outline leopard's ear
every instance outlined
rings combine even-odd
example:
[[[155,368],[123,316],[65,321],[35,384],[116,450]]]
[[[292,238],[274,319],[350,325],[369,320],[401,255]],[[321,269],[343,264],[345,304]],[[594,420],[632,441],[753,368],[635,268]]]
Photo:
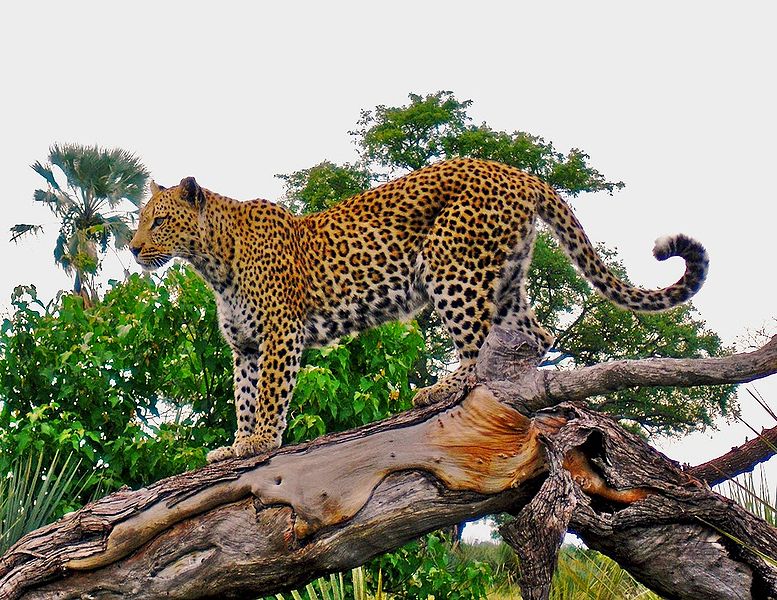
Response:
[[[155,195],[166,189],[164,186],[159,186],[156,182],[152,180],[150,183],[150,190],[152,195]]]
[[[194,177],[186,177],[180,181],[180,197],[199,209],[203,209],[205,202],[205,195],[201,187],[197,183]]]

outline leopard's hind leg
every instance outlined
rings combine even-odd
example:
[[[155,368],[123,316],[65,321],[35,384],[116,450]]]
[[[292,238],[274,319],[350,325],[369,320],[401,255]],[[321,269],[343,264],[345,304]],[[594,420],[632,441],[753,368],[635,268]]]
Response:
[[[496,307],[492,325],[497,325],[508,330],[521,333],[535,344],[539,354],[544,355],[551,347],[554,341],[554,336],[540,324],[529,302],[526,290],[526,283],[535,236],[531,236],[525,243],[514,252],[505,265],[504,274],[494,296],[494,302]]]
[[[475,361],[493,323],[522,333],[534,342],[543,354],[549,349],[553,341],[552,335],[539,324],[529,304],[525,289],[525,282],[534,242],[533,229],[531,233],[515,236],[511,253],[497,252],[493,261],[476,258],[474,254],[463,252],[464,260],[460,256],[440,256],[439,252],[432,255],[436,258],[425,264],[424,279],[428,296],[453,340],[460,363],[456,370],[433,385],[419,390],[414,398],[414,405],[421,406],[457,397],[474,375]],[[526,227],[519,235],[530,229]]]

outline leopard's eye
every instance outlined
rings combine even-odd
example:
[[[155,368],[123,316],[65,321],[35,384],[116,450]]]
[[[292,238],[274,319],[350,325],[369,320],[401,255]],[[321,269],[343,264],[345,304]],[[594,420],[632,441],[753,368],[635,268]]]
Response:
[[[157,216],[159,217],[155,217],[151,225],[152,229],[157,227],[163,223],[166,219],[168,217],[164,216]]]

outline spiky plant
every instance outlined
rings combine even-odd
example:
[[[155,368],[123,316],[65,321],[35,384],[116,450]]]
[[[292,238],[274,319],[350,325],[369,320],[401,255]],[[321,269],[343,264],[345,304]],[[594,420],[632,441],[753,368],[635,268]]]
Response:
[[[9,472],[3,473],[0,479],[0,556],[25,534],[53,521],[57,516],[66,493],[76,498],[83,489],[83,482],[74,480],[80,463],[69,456],[61,463],[58,452],[50,462],[44,462],[44,453],[40,452],[37,456],[31,453],[25,458],[20,458],[14,461]]]
[[[593,600],[660,600],[660,597],[639,584],[623,569],[617,563],[605,556],[594,551],[567,547],[565,551],[561,552],[550,595],[551,600],[575,600],[582,598]]]
[[[54,250],[54,261],[74,278],[74,291],[80,295],[84,286],[93,287],[92,279],[100,265],[100,255],[106,252],[110,244],[119,249],[127,245],[132,235],[131,226],[144,193],[149,174],[137,156],[125,150],[75,144],[54,145],[50,148],[47,165],[37,161],[30,167],[48,182],[46,189],[35,189],[32,199],[47,206],[60,221],[60,229]],[[11,241],[17,241],[26,234],[42,232],[42,225],[18,224],[11,227]],[[120,206],[128,201],[134,208]],[[64,182],[57,181],[64,176]]]
[[[307,595],[307,600],[346,600],[346,591],[342,572],[337,575],[331,573],[328,578],[322,577],[310,583],[304,588]],[[353,600],[391,600],[390,596],[383,591],[382,575],[379,570],[377,586],[375,592],[369,592],[366,588],[364,567],[358,567],[351,570],[353,593]],[[290,593],[293,600],[305,600],[299,590],[292,590]],[[286,600],[283,594],[276,594],[275,600]]]

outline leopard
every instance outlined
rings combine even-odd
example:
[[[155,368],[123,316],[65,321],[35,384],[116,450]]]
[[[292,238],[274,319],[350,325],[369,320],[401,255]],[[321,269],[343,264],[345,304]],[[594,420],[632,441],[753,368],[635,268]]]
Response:
[[[320,212],[297,216],[279,204],[261,199],[239,201],[201,187],[192,176],[169,188],[152,183],[150,197],[140,209],[137,229],[129,245],[137,263],[147,270],[158,269],[175,257],[190,263],[211,288],[216,300],[220,329],[232,352],[237,429],[232,445],[210,451],[208,462],[268,453],[280,447],[303,348],[328,346],[340,338],[389,321],[407,319],[430,303],[453,341],[459,367],[433,385],[416,391],[414,405],[423,406],[440,401],[472,379],[477,356],[490,330],[496,326],[516,332],[546,354],[555,339],[537,320],[527,293],[527,277],[540,219],[592,287],[608,300],[625,309],[644,312],[663,311],[689,300],[701,287],[708,272],[708,253],[699,242],[682,233],[657,239],[653,254],[660,261],[677,256],[685,260],[685,272],[676,283],[656,290],[641,289],[617,277],[604,262],[562,194],[541,178],[500,162],[463,157],[440,161],[369,189]]]

